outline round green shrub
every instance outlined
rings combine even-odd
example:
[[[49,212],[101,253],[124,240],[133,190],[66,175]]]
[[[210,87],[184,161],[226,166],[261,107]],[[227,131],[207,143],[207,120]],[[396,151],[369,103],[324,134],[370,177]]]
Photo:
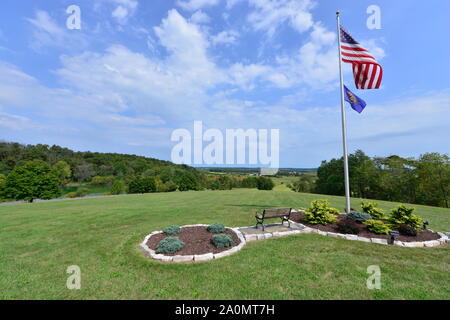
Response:
[[[163,230],[163,233],[167,235],[178,235],[181,231],[181,227],[174,225],[172,226],[171,226]]]
[[[391,214],[388,220],[391,225],[396,226],[403,224],[411,227],[418,230],[422,227],[423,223],[423,219],[419,216],[413,213],[415,209],[411,207],[409,208],[404,205],[400,205],[396,208],[391,210]]]
[[[169,237],[160,241],[160,243],[158,244],[156,252],[158,253],[169,254],[175,253],[183,248],[185,244],[177,237]]]
[[[225,227],[224,224],[220,223],[215,223],[210,225],[206,228],[208,232],[217,233],[223,233],[225,231]]]
[[[338,216],[336,215],[340,212],[336,208],[330,207],[328,200],[315,200],[311,202],[311,208],[307,209],[305,213],[305,221],[312,224],[319,224],[326,225],[334,222],[338,220]]]
[[[364,213],[370,214],[374,219],[383,219],[385,218],[385,214],[381,209],[377,207],[379,205],[375,202],[367,202],[363,201],[361,204],[361,207]]]
[[[372,219],[374,218],[370,215],[370,214],[362,212],[352,211],[349,212],[347,216],[348,218],[353,220],[354,221],[362,223],[365,221]]]
[[[232,238],[230,235],[222,234],[217,234],[219,235],[214,235],[212,238],[212,243],[218,248],[223,248],[232,246],[233,242]]]
[[[390,234],[388,233],[392,230],[383,222],[378,220],[368,220],[363,223],[365,226],[366,224],[367,229],[372,232],[378,234]]]

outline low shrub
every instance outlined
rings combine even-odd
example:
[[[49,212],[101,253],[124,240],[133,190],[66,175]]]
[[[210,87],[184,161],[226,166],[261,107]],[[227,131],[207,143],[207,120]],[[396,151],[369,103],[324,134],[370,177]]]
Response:
[[[90,192],[90,190],[89,189],[84,187],[79,187],[81,188],[78,188],[76,192],[78,196],[79,197],[83,197],[87,196]]]
[[[225,227],[224,224],[220,223],[215,223],[210,225],[206,228],[208,232],[217,233],[223,233],[225,231]]]
[[[369,215],[375,219],[385,219],[385,214],[382,209],[378,208],[378,204],[375,202],[367,202],[363,201],[361,204],[361,207],[364,213],[371,214]]]
[[[350,211],[350,213],[348,213],[347,217],[352,220],[358,222],[363,223],[363,222],[368,220],[373,219],[371,215],[367,213],[354,211]]]
[[[359,230],[359,226],[358,223],[351,219],[347,218],[340,221],[337,224],[336,230],[341,233],[346,234],[358,234]]]
[[[257,180],[257,189],[260,190],[271,190],[273,189],[275,185],[272,179],[271,179],[267,177],[258,177]]]
[[[230,235],[222,234],[217,234],[219,235],[214,235],[212,238],[212,243],[218,248],[223,248],[232,246],[233,242],[232,238]]]
[[[110,194],[111,193],[113,195],[118,195],[123,193],[126,191],[126,187],[124,181],[122,180],[115,180],[112,185]]]
[[[167,253],[171,254],[176,252],[180,250],[184,247],[185,244],[177,237],[168,237],[162,240],[161,240],[157,247],[156,253],[160,253],[167,254]]]
[[[390,230],[391,231],[389,227],[383,222],[378,220],[368,220],[363,223],[365,226],[366,224],[367,229],[372,232],[378,234],[389,234]]]
[[[79,195],[75,192],[71,192],[67,193],[64,197],[67,198],[77,198],[78,196]]]
[[[311,202],[311,208],[307,209],[305,213],[305,221],[312,224],[319,224],[326,225],[334,222],[338,220],[337,214],[339,213],[338,209],[329,206],[328,200],[315,200]]]
[[[417,236],[417,231],[413,228],[407,225],[403,224],[398,227],[398,230],[401,235],[408,236],[413,236],[413,237]]]
[[[391,214],[388,220],[391,225],[396,226],[403,224],[411,227],[418,230],[422,227],[423,223],[423,219],[419,216],[413,213],[415,209],[411,207],[409,208],[404,205],[400,205],[396,208],[391,210]]]
[[[83,187],[81,187],[77,189],[78,190],[74,192],[70,192],[68,193],[63,197],[68,198],[73,198],[84,197],[88,195],[90,191],[88,190],[90,189]]]
[[[181,231],[181,227],[174,225],[169,227],[168,227],[163,230],[163,233],[167,235],[178,235]]]

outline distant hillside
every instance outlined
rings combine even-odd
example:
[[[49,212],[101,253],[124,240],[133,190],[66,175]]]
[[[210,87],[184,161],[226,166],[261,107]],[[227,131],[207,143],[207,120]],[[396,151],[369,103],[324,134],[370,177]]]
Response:
[[[165,180],[170,180],[176,171],[190,171],[197,175],[202,174],[194,168],[184,165],[177,165],[171,162],[135,155],[111,153],[85,152],[76,152],[67,148],[61,147],[56,145],[50,146],[42,144],[34,145],[27,145],[11,142],[0,142],[0,173],[7,175],[12,170],[17,166],[21,166],[28,161],[35,160],[42,160],[52,166],[61,161],[65,161],[70,167],[71,173],[71,180],[77,182],[89,181],[93,176],[112,176],[122,178],[134,175],[139,175],[143,174],[149,176],[163,175]]]

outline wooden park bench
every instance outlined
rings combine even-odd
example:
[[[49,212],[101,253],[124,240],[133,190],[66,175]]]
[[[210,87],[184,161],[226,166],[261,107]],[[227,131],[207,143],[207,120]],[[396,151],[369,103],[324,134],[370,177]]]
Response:
[[[263,231],[265,230],[264,221],[266,219],[277,218],[281,218],[282,222],[282,225],[286,220],[288,223],[290,228],[290,221],[289,221],[292,209],[293,208],[278,208],[274,209],[267,209],[263,210],[262,214],[260,215],[257,214],[255,217],[257,222],[256,225],[256,229],[260,223],[262,226]]]

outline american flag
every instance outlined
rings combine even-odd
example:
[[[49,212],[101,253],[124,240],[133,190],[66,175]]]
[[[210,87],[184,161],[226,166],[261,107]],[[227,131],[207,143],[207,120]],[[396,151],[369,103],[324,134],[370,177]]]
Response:
[[[378,89],[381,85],[383,74],[383,70],[381,66],[371,54],[364,48],[347,32],[340,26],[341,50],[342,60],[343,62],[352,64],[355,84],[358,89]]]

